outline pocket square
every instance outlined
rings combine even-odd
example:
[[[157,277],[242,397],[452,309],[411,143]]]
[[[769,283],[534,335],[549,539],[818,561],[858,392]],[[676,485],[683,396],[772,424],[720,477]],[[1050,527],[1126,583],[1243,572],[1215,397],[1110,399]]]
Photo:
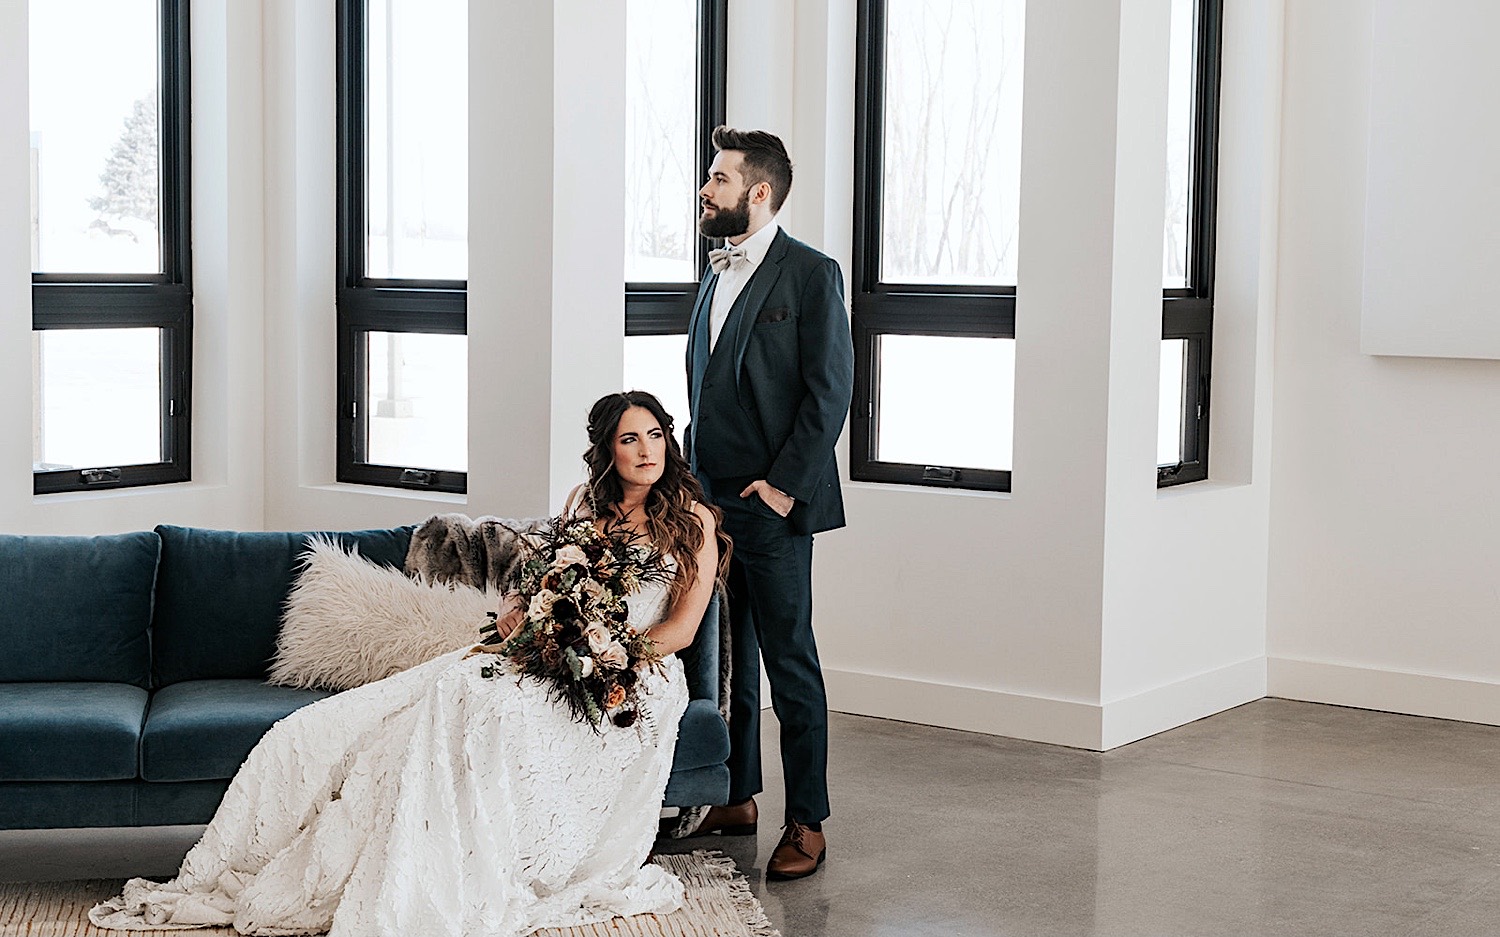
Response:
[[[757,325],[781,322],[788,318],[790,310],[786,307],[779,307],[775,308],[762,310],[755,321]]]

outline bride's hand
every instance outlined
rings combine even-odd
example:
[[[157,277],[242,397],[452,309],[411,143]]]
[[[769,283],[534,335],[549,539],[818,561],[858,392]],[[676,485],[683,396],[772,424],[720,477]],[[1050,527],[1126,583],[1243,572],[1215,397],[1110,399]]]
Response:
[[[508,639],[520,626],[524,619],[524,609],[519,595],[514,592],[508,592],[502,597],[497,616],[497,636],[502,640]]]

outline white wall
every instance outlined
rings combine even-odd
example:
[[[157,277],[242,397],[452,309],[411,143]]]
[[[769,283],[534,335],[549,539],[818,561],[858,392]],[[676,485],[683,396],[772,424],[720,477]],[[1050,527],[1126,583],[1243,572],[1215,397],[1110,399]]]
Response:
[[[1271,535],[1268,645],[1270,690],[1275,695],[1500,724],[1500,496],[1500,362],[1374,357],[1359,353],[1369,127],[1372,3],[1367,0],[1287,5],[1279,311],[1276,340],[1275,440]],[[1500,88],[1473,87],[1465,110],[1481,119],[1500,106]],[[1493,218],[1471,236],[1491,237]]]

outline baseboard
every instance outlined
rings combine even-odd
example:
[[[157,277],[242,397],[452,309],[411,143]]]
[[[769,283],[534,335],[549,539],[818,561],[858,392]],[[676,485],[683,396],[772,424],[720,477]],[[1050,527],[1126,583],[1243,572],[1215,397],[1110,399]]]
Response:
[[[1104,704],[1102,726],[1102,750],[1109,750],[1262,698],[1267,694],[1266,658],[1255,657]]]
[[[830,710],[1100,751],[1123,745],[1266,696],[1265,659],[1257,657],[1103,705],[846,670],[824,669]]]
[[[1096,750],[1100,740],[1100,708],[1093,704],[938,683],[903,677],[824,668],[823,672],[831,710],[854,714]]]
[[[1282,698],[1500,726],[1500,683],[1290,658],[1270,657],[1267,662],[1268,695]]]

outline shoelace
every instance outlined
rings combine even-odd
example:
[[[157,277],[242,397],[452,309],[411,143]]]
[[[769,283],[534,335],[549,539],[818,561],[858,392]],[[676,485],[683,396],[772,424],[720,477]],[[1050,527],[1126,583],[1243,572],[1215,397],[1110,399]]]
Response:
[[[808,828],[794,821],[782,827],[787,831],[782,838],[785,840],[789,839],[798,850],[809,857],[812,855],[806,846],[805,837]]]

